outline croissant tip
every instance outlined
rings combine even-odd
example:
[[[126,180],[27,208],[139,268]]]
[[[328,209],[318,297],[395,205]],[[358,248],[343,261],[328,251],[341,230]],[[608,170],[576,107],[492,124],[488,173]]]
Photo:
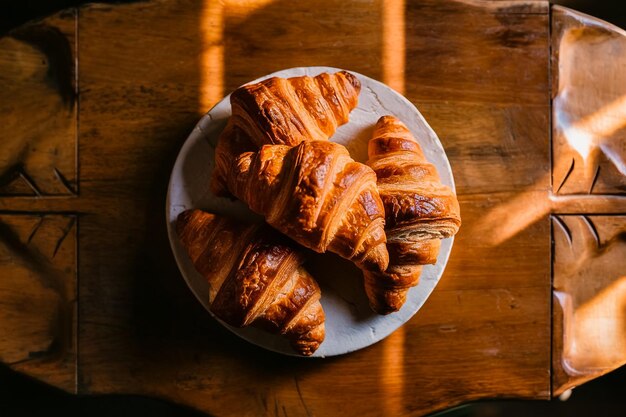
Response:
[[[403,122],[399,120],[396,116],[390,115],[384,115],[379,118],[377,122],[377,127],[384,126],[382,125],[389,124],[393,124],[403,126],[405,126]]]
[[[359,263],[361,269],[367,271],[383,273],[387,268],[389,263],[389,254],[386,247],[386,243],[381,243],[369,250]]]
[[[408,289],[382,289],[370,284],[371,285],[366,285],[366,292],[368,296],[370,306],[373,311],[380,315],[387,315],[399,311],[406,301]]]
[[[302,356],[308,357],[309,356],[313,355],[313,354],[317,349],[317,347],[313,347],[313,348],[305,350],[298,351],[298,353]]]
[[[353,74],[347,71],[342,71],[339,73],[345,76],[345,77],[355,90],[360,91],[361,88],[361,84],[357,77]]]
[[[391,265],[385,273],[379,273],[364,271],[364,277],[365,289],[372,310],[381,315],[386,315],[400,310],[406,301],[409,290],[414,287],[419,283],[422,267],[411,267]]]
[[[401,306],[388,305],[382,304],[374,304],[370,303],[370,307],[371,307],[373,311],[379,315],[388,315],[396,312],[399,311],[399,310]]]
[[[304,356],[311,356],[319,348],[320,344],[318,343],[311,343],[304,345],[300,344],[296,346],[293,347],[296,352],[301,355]]]
[[[311,356],[318,349],[325,339],[325,323],[322,321],[319,325],[305,334],[291,340],[291,346],[297,353],[303,356]]]

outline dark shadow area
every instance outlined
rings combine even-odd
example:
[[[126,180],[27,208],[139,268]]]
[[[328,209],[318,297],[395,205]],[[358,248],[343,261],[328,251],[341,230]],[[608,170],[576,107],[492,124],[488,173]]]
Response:
[[[626,27],[626,3],[618,1],[612,0],[552,0],[551,3],[560,5],[574,9],[593,16],[599,18],[623,28]]]
[[[42,18],[64,9],[89,3],[94,1],[80,0],[7,0],[0,3],[0,37],[8,31],[30,20]],[[121,3],[130,3],[142,0],[102,0],[98,3],[108,3],[112,4]]]
[[[507,401],[503,400],[483,401],[462,406],[440,413],[435,414],[430,417],[542,417],[565,416],[571,417],[584,416],[613,417],[623,417],[626,406],[626,367],[622,367],[604,376],[574,389],[569,399],[565,401],[555,399],[551,401],[523,401],[515,400]]]
[[[62,415],[67,417],[84,416],[102,417],[107,416],[123,417],[128,416],[177,417],[197,417],[206,415],[185,407],[154,399],[134,396],[94,396],[88,397],[76,396],[68,394],[14,372],[0,364],[0,414],[4,417],[26,417],[48,415]]]

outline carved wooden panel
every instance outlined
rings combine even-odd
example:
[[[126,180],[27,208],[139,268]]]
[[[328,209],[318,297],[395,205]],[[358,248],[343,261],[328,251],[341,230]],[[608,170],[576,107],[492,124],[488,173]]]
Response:
[[[626,216],[554,215],[553,219],[554,239],[554,288],[555,330],[553,335],[555,348],[554,365],[554,394],[610,371],[626,363]]]
[[[28,24],[13,31],[7,36],[0,39],[0,86],[0,141],[2,148],[0,155],[0,196],[53,196],[64,195],[71,196],[77,194],[76,125],[77,104],[76,95],[76,49],[74,32],[76,23],[75,11],[71,10],[43,22]]]
[[[67,211],[78,191],[77,154],[76,35],[76,10],[69,10],[40,22],[28,24],[0,39],[0,176],[0,359],[15,369],[71,392],[76,392],[76,367],[77,217]]]
[[[553,138],[552,146],[553,180],[552,213],[553,247],[553,395],[557,394],[612,370],[626,363],[626,32],[607,23],[563,7],[554,6],[552,16]]]
[[[603,21],[559,7],[554,7],[552,41],[553,55],[552,61],[553,75],[553,119],[554,133],[552,145],[553,151],[553,191],[557,194],[622,194],[626,192],[626,32]]]
[[[18,370],[69,391],[75,391],[76,317],[76,217],[71,215],[37,214],[0,214],[0,360]]]

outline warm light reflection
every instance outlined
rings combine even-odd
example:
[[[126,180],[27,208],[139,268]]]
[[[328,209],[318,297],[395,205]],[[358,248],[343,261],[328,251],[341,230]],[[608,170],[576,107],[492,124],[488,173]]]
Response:
[[[224,28],[227,19],[235,24],[251,15],[258,10],[274,2],[276,0],[204,0],[200,15],[200,33],[202,41],[200,56],[200,73],[199,112],[205,113],[225,96],[224,85]]]
[[[626,164],[624,158],[623,150],[607,141],[602,142],[602,138],[609,137],[620,129],[626,126],[626,96],[618,99],[574,123],[570,124],[561,116],[557,122],[564,127],[564,135],[572,147],[585,159],[599,147],[618,169],[626,175]],[[486,214],[471,229],[470,234],[484,236],[484,240],[491,246],[495,246],[504,242],[552,211],[554,202],[546,199],[543,195],[539,196],[531,191],[522,191],[512,199],[497,205]],[[537,185],[549,182],[549,173],[536,180]],[[553,166],[559,166],[564,161],[556,160]],[[589,164],[588,169],[595,168],[595,164]]]
[[[480,218],[477,223],[471,226],[468,232],[469,236],[481,236],[481,239],[489,246],[496,246],[501,244],[514,236],[546,215],[551,211],[552,202],[546,198],[546,192],[522,191],[514,197],[506,200],[497,205]],[[547,176],[538,181],[545,184]]]
[[[563,127],[564,135],[568,142],[585,160],[599,149],[607,156],[620,171],[626,175],[626,164],[624,160],[624,151],[619,144],[624,142],[604,140],[626,126],[626,96],[614,101],[574,123],[569,123],[561,112],[557,110],[558,124]],[[549,200],[530,191],[522,191],[512,199],[497,205],[491,210],[476,224],[471,229],[471,234],[480,234],[490,246],[495,246],[504,242],[552,211],[555,202]],[[595,168],[595,162],[589,161],[587,168],[587,176],[592,175]],[[549,180],[549,173],[536,180],[536,184],[546,184]],[[554,166],[562,165],[563,159],[554,161]],[[560,108],[559,104],[555,102],[555,107]]]
[[[383,45],[382,58],[382,72],[384,82],[392,88],[399,92],[403,93],[405,88],[405,20],[404,11],[405,7],[404,0],[384,0],[382,11],[382,41]]]
[[[224,93],[224,49],[223,42],[224,6],[221,1],[213,0],[205,0],[200,12],[200,34],[202,41],[200,55],[200,68],[199,113],[205,113],[223,97]]]
[[[603,146],[607,139],[611,138],[611,136],[626,125],[626,96],[623,96],[604,106],[598,110],[588,115],[573,123],[569,123],[566,117],[560,116],[561,114],[557,109],[557,115],[559,122],[563,128],[563,135],[575,151],[585,160],[590,156],[594,149],[601,148],[607,155],[622,174],[626,175],[626,164],[621,154],[609,146]]]
[[[621,276],[581,305],[577,299],[586,294],[567,294],[563,292],[554,292],[563,310],[563,350],[562,363],[566,371],[571,375],[582,375],[614,369],[626,363],[626,276]],[[596,277],[584,277],[591,280]]]
[[[381,386],[383,393],[383,415],[390,416],[396,416],[403,415],[403,396],[405,379],[404,372],[404,355],[405,333],[404,327],[400,327],[399,329],[384,340],[382,361],[381,366],[382,373]]]
[[[562,312],[562,332],[563,350],[559,353],[563,368],[571,377],[598,375],[620,366],[626,362],[626,273],[623,260],[626,259],[626,242],[618,236],[624,225],[615,218],[597,217],[578,216],[560,216],[555,218],[554,242],[555,248],[554,293]]]
[[[405,86],[405,0],[383,0],[382,5],[382,74],[383,82],[400,93],[404,94]],[[383,356],[381,366],[381,388],[384,393],[383,408],[383,414],[389,416],[395,416],[404,414],[403,409],[404,379],[405,329],[402,327],[383,341]]]
[[[229,19],[231,18],[235,21],[246,18],[253,13],[262,8],[274,2],[276,0],[227,0],[223,2],[228,11]]]

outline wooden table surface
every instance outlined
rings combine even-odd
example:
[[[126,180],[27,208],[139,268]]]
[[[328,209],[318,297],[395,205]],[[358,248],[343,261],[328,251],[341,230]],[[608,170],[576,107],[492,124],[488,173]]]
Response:
[[[0,361],[19,371],[70,392],[83,394],[136,393],[168,399],[219,416],[421,415],[473,399],[503,397],[546,399],[622,365],[626,360],[626,37],[617,28],[543,1],[397,0],[290,2],[283,0],[157,0],[123,5],[95,5],[69,10],[17,29],[0,39]],[[441,282],[417,316],[381,343],[351,354],[322,361],[283,357],[245,343],[216,323],[193,297],[177,270],[166,236],[164,209],[167,181],[178,150],[202,114],[237,85],[279,69],[322,64],[356,71],[390,84],[414,103],[439,135],[453,167],[464,222]]]

